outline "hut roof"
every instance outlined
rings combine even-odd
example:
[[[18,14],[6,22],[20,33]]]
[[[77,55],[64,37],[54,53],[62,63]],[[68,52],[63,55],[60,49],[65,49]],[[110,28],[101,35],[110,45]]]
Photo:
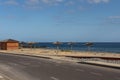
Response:
[[[12,39],[8,39],[0,41],[1,42],[19,42],[19,41]]]

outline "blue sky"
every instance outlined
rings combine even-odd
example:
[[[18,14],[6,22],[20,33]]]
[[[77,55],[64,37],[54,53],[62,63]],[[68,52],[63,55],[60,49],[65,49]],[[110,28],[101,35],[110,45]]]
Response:
[[[87,42],[91,41],[96,42],[120,42],[120,9],[119,11],[120,5],[120,0],[0,0],[0,40],[11,38],[16,39],[22,41],[38,41],[43,42],[50,41],[68,41]]]

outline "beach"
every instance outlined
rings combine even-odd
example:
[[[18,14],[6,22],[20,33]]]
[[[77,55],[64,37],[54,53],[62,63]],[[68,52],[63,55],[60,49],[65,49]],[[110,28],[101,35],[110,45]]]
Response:
[[[114,53],[100,52],[95,52],[87,51],[85,52],[79,51],[80,52],[76,51],[65,51],[57,50],[59,51],[51,49],[37,48],[33,49],[35,48],[21,48],[23,49],[11,50],[0,50],[0,52],[8,53],[23,54],[35,55],[39,55],[54,56],[71,56],[86,57],[109,57],[116,58],[120,58],[120,54],[118,53]]]

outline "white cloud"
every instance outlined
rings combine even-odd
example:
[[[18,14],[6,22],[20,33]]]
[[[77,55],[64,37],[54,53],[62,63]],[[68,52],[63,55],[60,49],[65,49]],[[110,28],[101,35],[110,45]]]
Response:
[[[39,10],[37,9],[41,10],[43,8],[40,6],[35,6],[23,5],[22,7],[26,9]]]
[[[28,2],[33,3],[39,3],[39,0],[27,0]]]
[[[86,8],[82,6],[80,6],[79,5],[78,10],[82,11],[87,9]]]
[[[32,5],[30,6],[34,5],[38,6],[39,5],[55,5],[60,3],[64,1],[65,0],[24,0],[24,3],[27,5]]]
[[[35,5],[39,4],[40,1],[38,0],[26,0],[25,3],[27,5]]]
[[[75,4],[75,1],[68,1],[68,3],[67,1],[65,5],[70,6]]]
[[[110,16],[106,18],[105,21],[105,22],[115,24],[120,24],[120,16]]]
[[[109,16],[109,19],[120,19],[120,16]]]
[[[97,3],[95,4],[99,3],[103,3],[101,2],[106,3],[107,3],[111,0],[88,0],[89,3]]]
[[[51,6],[62,5],[60,4],[70,6],[77,5],[81,5],[83,3],[84,6],[84,3],[89,3],[89,4],[93,3],[94,4],[103,3],[107,3],[111,0],[0,0],[0,5],[15,5],[13,6],[18,5],[20,6],[18,7],[24,7],[22,6],[27,7],[33,8],[31,7],[36,8],[42,7],[43,8],[47,6]],[[83,7],[79,7],[79,10],[84,10],[84,8]]]
[[[60,3],[64,1],[65,0],[40,0],[44,3],[51,4],[57,3]]]
[[[9,5],[18,5],[19,3],[15,0],[8,0],[6,1],[2,4]]]

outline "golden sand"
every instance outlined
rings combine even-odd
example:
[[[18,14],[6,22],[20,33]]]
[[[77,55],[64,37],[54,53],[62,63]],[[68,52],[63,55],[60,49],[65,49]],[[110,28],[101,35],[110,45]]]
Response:
[[[97,57],[113,57],[120,58],[120,54],[114,53],[110,53],[96,52],[83,52],[69,51],[59,51],[48,49],[40,49],[42,48],[38,49],[34,49],[26,48],[22,48],[24,49],[12,50],[0,50],[0,52],[10,53],[21,54],[25,54],[38,55],[46,55],[50,56],[48,55],[55,56],[82,56],[80,57],[85,56],[92,57],[90,56],[94,57],[92,56]]]

